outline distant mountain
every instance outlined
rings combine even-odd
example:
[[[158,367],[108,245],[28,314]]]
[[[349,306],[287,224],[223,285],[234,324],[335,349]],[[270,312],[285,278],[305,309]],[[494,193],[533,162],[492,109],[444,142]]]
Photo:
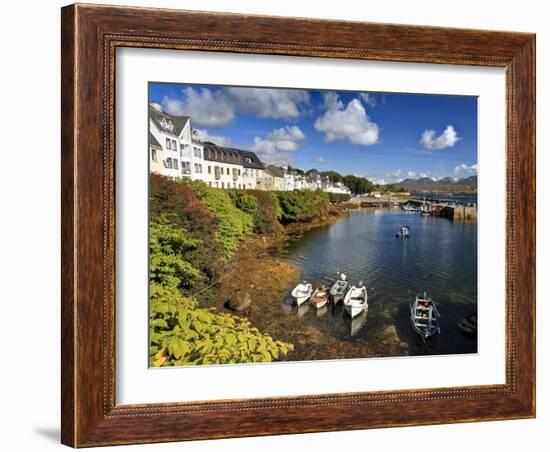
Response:
[[[402,188],[408,191],[448,191],[452,192],[463,191],[477,191],[477,175],[476,175],[465,178],[456,180],[450,177],[446,177],[438,180],[434,180],[426,177],[418,179],[406,179],[398,183],[391,184],[397,188]]]

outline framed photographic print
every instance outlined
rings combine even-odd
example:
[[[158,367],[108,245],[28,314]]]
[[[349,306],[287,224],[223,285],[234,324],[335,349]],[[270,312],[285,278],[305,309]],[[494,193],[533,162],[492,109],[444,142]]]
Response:
[[[62,8],[62,443],[76,447],[520,418],[535,416],[535,38],[533,34],[85,5]]]

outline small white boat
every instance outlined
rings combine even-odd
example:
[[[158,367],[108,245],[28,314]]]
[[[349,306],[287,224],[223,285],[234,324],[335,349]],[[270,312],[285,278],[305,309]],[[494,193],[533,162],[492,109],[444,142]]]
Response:
[[[395,237],[398,238],[403,238],[401,239],[409,238],[410,234],[410,230],[408,226],[409,225],[402,225]]]
[[[309,300],[313,292],[312,284],[304,283],[299,284],[292,290],[291,295],[295,300],[297,305],[299,306]]]
[[[353,318],[368,308],[367,295],[367,290],[365,286],[360,282],[358,286],[352,286],[345,296],[344,301],[344,307],[347,313]]]

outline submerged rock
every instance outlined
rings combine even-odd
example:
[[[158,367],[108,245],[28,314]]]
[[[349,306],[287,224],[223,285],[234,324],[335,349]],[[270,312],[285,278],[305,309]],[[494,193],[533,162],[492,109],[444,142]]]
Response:
[[[243,291],[237,291],[233,297],[228,301],[228,307],[236,311],[243,311],[249,308],[252,302],[251,296],[249,292]]]

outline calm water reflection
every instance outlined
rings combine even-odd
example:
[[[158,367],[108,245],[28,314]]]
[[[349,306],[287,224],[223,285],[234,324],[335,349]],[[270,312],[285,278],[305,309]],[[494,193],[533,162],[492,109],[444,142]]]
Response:
[[[309,339],[302,337],[290,359],[326,359],[342,357],[388,356],[428,354],[472,353],[477,351],[477,340],[463,335],[457,328],[457,320],[477,310],[477,224],[473,222],[453,222],[439,217],[423,217],[415,213],[406,213],[396,209],[362,209],[331,225],[311,230],[298,238],[287,242],[274,252],[285,257],[302,267],[302,278],[317,284],[331,284],[340,272],[344,272],[352,283],[363,280],[369,291],[369,312],[352,320],[343,312],[342,303],[318,311],[307,304],[297,308],[289,297],[281,302],[281,315],[286,315],[288,324],[300,331],[302,322],[307,330]],[[424,343],[411,329],[409,317],[409,303],[417,293],[425,290],[437,302],[441,316],[441,334]],[[403,223],[409,225],[412,236],[406,240],[395,239],[395,233]],[[284,334],[290,340],[296,340],[291,330]],[[300,350],[301,342],[308,350]]]

